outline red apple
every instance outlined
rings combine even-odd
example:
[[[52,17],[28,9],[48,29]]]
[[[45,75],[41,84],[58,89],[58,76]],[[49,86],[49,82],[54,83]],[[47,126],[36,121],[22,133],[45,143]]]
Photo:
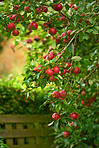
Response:
[[[55,66],[53,69],[54,73],[57,74],[58,74],[60,70],[58,66]]]
[[[53,74],[53,73],[52,69],[48,68],[47,70],[46,68],[46,73],[50,76],[54,75]]]
[[[74,112],[70,114],[70,117],[73,119],[77,119],[77,117],[78,117],[76,113],[74,113]]]
[[[58,3],[56,4],[55,4],[53,8],[55,9],[53,10],[60,11],[61,11],[63,7],[62,8],[62,4]]]
[[[19,31],[17,30],[13,30],[12,33],[14,36],[18,36],[19,35]]]
[[[54,113],[52,116],[53,121],[54,120],[58,120],[60,116],[59,115],[58,113]]]
[[[43,6],[42,9],[43,12],[47,13],[48,12],[48,8],[45,6]]]
[[[75,74],[78,74],[80,69],[77,67],[76,66],[73,70],[74,75]]]
[[[33,22],[30,23],[29,27],[34,30],[36,30],[38,28],[38,24],[37,23],[33,21]]]
[[[15,29],[15,27],[14,23],[11,23],[7,25],[8,32],[9,31],[11,31]]]
[[[69,62],[67,62],[65,63],[67,68],[70,68],[71,67],[71,63]]]
[[[70,124],[70,126],[72,126],[74,122],[72,121]]]
[[[29,12],[33,11],[28,7],[30,6],[25,6],[24,9],[24,11]]]
[[[40,14],[42,12],[40,8],[36,8],[36,13]]]
[[[86,15],[83,13],[80,15],[83,17]]]
[[[66,131],[64,132],[63,133],[63,137],[65,138],[69,137],[69,133]]]
[[[86,91],[82,91],[81,93],[82,97],[84,95],[86,95]]]
[[[71,3],[69,4],[68,4],[70,8],[74,5]]]
[[[67,33],[67,35],[71,35],[71,32],[74,30],[68,30]]]
[[[62,21],[65,21],[66,18],[63,16],[59,19]]]
[[[67,73],[67,70],[65,69],[61,70],[64,71],[60,74],[64,74],[63,75]]]
[[[58,91],[54,91],[52,94],[52,97],[55,98],[59,98],[59,92]]]
[[[57,32],[55,28],[51,28],[50,27],[49,32],[51,35],[55,35]]]
[[[66,91],[62,90],[61,92],[60,90],[60,96],[63,98],[65,98],[67,94]]]
[[[47,55],[43,55],[43,59],[46,59]]]
[[[65,37],[66,35],[66,33],[64,31],[61,35],[62,39],[64,35]]]
[[[43,23],[43,26],[46,28],[50,27],[49,26],[48,27],[49,23],[48,21],[47,23]]]
[[[57,79],[52,76],[51,78],[50,76],[50,81],[55,81]]]

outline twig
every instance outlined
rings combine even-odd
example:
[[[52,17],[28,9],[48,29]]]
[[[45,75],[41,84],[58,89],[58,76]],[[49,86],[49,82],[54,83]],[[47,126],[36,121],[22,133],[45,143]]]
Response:
[[[86,81],[84,80],[88,79],[88,77],[89,77],[98,69],[99,65],[97,65],[90,74],[89,74],[81,81]]]

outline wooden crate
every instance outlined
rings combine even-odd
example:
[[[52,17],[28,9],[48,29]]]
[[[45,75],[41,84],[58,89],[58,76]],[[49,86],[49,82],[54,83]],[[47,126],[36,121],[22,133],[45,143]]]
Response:
[[[51,137],[48,136],[51,131],[51,129],[46,125],[52,120],[50,115],[0,115],[0,137],[3,137],[5,139],[5,143],[10,147],[8,148],[51,148],[51,144],[52,142]]]

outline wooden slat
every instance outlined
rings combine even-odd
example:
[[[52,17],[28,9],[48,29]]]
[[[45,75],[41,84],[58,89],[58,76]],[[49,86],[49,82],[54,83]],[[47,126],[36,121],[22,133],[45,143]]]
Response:
[[[24,139],[22,138],[18,138],[18,145],[22,146],[20,145],[24,144]]]
[[[19,145],[8,147],[11,148],[51,148],[51,145],[49,143],[47,144],[42,143],[38,145],[32,144],[30,145],[26,144],[28,145],[23,145],[17,146]]]
[[[41,130],[43,129],[39,130],[41,129],[26,130],[28,129],[24,130],[26,129],[22,130],[15,130],[11,131],[7,130],[1,130],[0,133],[0,137],[7,138],[12,138],[25,137],[34,137],[35,136],[36,137],[45,135],[46,137],[47,135],[50,131],[45,129]]]
[[[51,119],[51,115],[0,115],[0,123],[25,123],[40,122],[49,122],[53,119]]]
[[[6,139],[6,144],[12,146],[13,146],[13,139]]]

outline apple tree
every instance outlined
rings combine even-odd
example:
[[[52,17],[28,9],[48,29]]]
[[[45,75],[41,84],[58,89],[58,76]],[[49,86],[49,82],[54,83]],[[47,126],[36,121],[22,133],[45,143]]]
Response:
[[[50,110],[52,114],[52,122],[48,125],[53,127],[54,132],[51,134],[55,137],[53,141],[54,148],[93,148],[99,146],[99,133],[97,129],[99,129],[99,120],[98,113],[99,101],[98,99],[99,95],[98,88],[99,90],[98,75],[99,63],[98,59],[99,53],[98,51],[99,47],[98,33],[99,29],[98,23],[99,19],[98,7],[99,3],[97,0],[94,1],[90,0],[66,0],[68,1],[62,0],[37,0],[17,1],[13,0],[8,2],[5,0],[1,3],[0,28],[3,34],[9,38],[11,36],[17,36],[15,42],[16,46],[18,42],[23,42],[23,45],[27,47],[27,64],[25,67],[24,82],[26,85],[25,93],[27,98],[32,95],[33,89],[40,87],[44,90],[46,88],[45,94],[46,100],[42,105],[49,105]],[[33,42],[30,37],[34,36],[36,35]]]

